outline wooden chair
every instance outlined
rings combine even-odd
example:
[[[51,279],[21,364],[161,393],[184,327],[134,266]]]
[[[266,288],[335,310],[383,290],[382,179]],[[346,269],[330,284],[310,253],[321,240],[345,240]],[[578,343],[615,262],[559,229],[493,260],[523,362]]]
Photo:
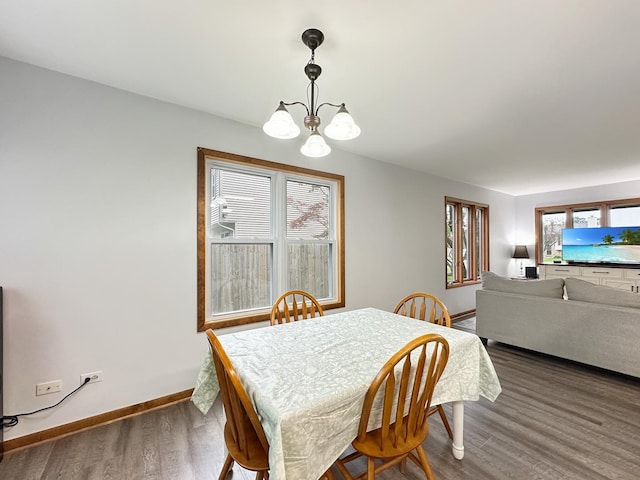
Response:
[[[275,303],[272,309],[270,320],[272,325],[286,323],[315,317],[316,316],[324,316],[323,310],[318,301],[309,293],[299,290],[292,290],[281,295]]]
[[[426,321],[451,328],[451,319],[448,311],[444,303],[435,296],[427,293],[418,292],[410,294],[401,300],[396,307],[394,313]]]
[[[226,420],[224,428],[224,437],[228,453],[218,480],[224,480],[232,468],[234,461],[246,469],[256,471],[256,480],[268,479],[268,472],[269,468],[268,457],[269,445],[252,403],[231,362],[215,334],[210,328],[207,333],[222,397]]]
[[[444,303],[435,296],[427,293],[420,292],[409,295],[402,299],[395,308],[394,313],[426,321],[451,328],[451,320],[450,315]],[[449,437],[453,440],[453,433],[442,405],[438,405],[431,408],[429,416],[437,412],[440,416]]]
[[[401,472],[405,471],[407,457],[423,470],[428,480],[435,479],[422,445],[429,432],[427,419],[433,391],[447,363],[449,352],[449,345],[443,337],[437,334],[427,334],[411,341],[390,358],[375,377],[365,396],[357,436],[352,443],[355,452],[335,462],[347,480],[374,479],[376,474],[400,462]],[[352,476],[345,464],[363,455],[367,456],[367,471],[356,477]],[[367,431],[373,405],[376,400],[383,405],[381,427],[372,431]]]
[[[213,331],[208,329],[207,334],[211,349],[215,368],[220,388],[226,419],[224,430],[224,438],[228,453],[218,480],[224,480],[232,470],[235,461],[244,468],[256,472],[256,480],[269,480],[269,463],[268,458],[269,444],[254,407],[229,358]],[[331,472],[327,471],[321,480],[334,480]]]

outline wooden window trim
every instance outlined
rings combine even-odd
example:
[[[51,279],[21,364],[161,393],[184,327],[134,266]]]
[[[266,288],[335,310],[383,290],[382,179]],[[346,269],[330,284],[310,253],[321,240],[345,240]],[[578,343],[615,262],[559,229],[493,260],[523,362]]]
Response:
[[[483,269],[489,269],[489,205],[487,204],[465,200],[453,197],[445,197],[445,275],[446,289],[455,288],[477,284],[481,282],[480,274]],[[456,210],[455,221],[456,226],[454,233],[456,240],[456,245],[462,245],[463,231],[461,224],[462,220],[462,208],[465,207],[469,208],[469,216],[470,222],[469,237],[472,241],[472,245],[468,248],[470,272],[468,279],[463,279],[463,263],[461,252],[457,251],[455,257],[460,259],[454,267],[456,272],[455,278],[461,279],[460,281],[456,281],[449,283],[446,276],[447,241],[446,220],[446,209],[449,204],[454,205]],[[475,245],[477,234],[477,230],[476,213],[479,208],[483,211],[482,220],[483,225],[482,232],[482,257],[484,261],[477,272],[476,267],[477,262]]]
[[[248,165],[282,172],[298,174],[309,177],[334,181],[336,185],[336,197],[337,201],[336,216],[336,252],[338,256],[336,264],[336,300],[320,302],[324,310],[345,307],[345,241],[344,234],[345,230],[344,199],[344,176],[240,155],[199,147],[197,151],[197,233],[197,331],[202,332],[209,328],[217,329],[247,324],[269,320],[270,308],[250,314],[244,314],[224,320],[208,321],[205,309],[206,283],[206,218],[206,161],[210,158],[243,165]]]
[[[640,205],[640,197],[634,198],[602,201],[596,202],[589,202],[539,207],[535,208],[535,260],[538,265],[543,265],[543,253],[540,247],[542,236],[542,218],[544,214],[565,213],[565,228],[571,228],[573,224],[573,212],[580,211],[591,208],[600,208],[600,222],[601,226],[605,227],[609,226],[610,220],[610,211],[612,207],[629,205],[628,206]]]

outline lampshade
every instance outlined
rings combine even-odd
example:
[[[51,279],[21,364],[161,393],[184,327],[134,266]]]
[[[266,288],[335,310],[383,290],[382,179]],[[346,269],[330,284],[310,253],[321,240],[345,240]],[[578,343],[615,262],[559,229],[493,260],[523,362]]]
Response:
[[[322,157],[328,155],[331,151],[330,145],[327,145],[324,139],[317,131],[313,131],[309,136],[305,144],[301,147],[300,152],[304,155],[310,157]]]
[[[281,101],[280,105],[272,115],[269,120],[263,126],[263,131],[270,136],[280,139],[289,139],[297,137],[300,132],[300,128],[295,123],[292,117],[282,102]]]
[[[528,259],[529,257],[528,251],[526,245],[516,245],[515,248],[512,258],[521,259]]]
[[[323,130],[327,137],[337,140],[349,140],[355,138],[360,135],[361,131],[358,125],[356,125],[352,117],[343,104],[338,111],[328,126]]]

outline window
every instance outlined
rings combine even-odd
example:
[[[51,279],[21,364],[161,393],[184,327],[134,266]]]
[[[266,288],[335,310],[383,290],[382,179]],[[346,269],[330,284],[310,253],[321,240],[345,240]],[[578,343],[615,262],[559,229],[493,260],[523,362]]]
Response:
[[[615,227],[624,226],[635,226],[640,225],[640,205],[618,205],[616,206],[612,206],[609,212],[609,226]]]
[[[198,149],[198,331],[267,320],[274,301],[280,294],[293,289],[305,290],[317,298],[325,309],[344,307],[344,208],[343,201],[344,177],[337,175],[205,149]]]
[[[446,225],[446,276],[447,288],[480,282],[480,275],[483,270],[489,270],[489,206],[483,204],[445,197]]]
[[[600,227],[601,213],[600,208],[584,208],[580,209],[573,209],[572,220],[573,228],[595,228]]]
[[[551,263],[555,260],[560,260],[562,257],[562,230],[566,223],[566,213],[562,211],[557,213],[552,211],[543,213],[541,217],[542,247],[542,254],[545,262]]]
[[[602,226],[640,226],[640,199],[631,199],[546,207],[540,207],[535,209],[536,225],[536,262],[541,263],[549,263],[562,260],[562,228],[594,228]]]

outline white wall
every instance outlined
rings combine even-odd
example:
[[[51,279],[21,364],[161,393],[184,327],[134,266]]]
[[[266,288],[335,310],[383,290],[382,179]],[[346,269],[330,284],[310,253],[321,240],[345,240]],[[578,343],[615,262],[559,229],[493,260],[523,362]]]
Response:
[[[475,287],[444,290],[444,195],[448,195],[491,204],[492,269],[507,272],[513,243],[514,201],[512,197],[411,171],[338,151],[323,159],[307,159],[298,153],[299,141],[282,142],[269,138],[256,128],[5,59],[0,57],[0,283],[5,289],[4,347],[4,413],[17,414],[54,404],[79,384],[79,374],[102,369],[105,381],[87,386],[56,409],[21,419],[18,425],[4,432],[6,440],[191,388],[207,347],[205,336],[196,332],[196,147],[201,146],[345,175],[346,221],[346,309],[368,306],[390,309],[408,292],[427,289],[442,297],[453,313],[475,308]],[[35,397],[35,383],[62,379],[63,393]]]

